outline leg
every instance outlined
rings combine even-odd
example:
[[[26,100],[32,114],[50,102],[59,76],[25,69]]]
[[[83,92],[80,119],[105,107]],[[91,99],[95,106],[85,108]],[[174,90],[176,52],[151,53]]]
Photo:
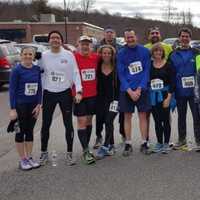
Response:
[[[119,117],[119,122],[120,128],[119,126],[119,131],[122,137],[125,138],[125,134],[124,125],[124,113],[120,112]]]
[[[28,114],[27,119],[28,117],[27,121],[28,120],[27,122],[28,124],[25,136],[25,147],[27,155],[27,157],[32,157],[31,154],[32,154],[33,144],[33,131],[35,126],[36,120],[36,118],[34,118],[32,112],[36,105],[30,105],[28,108]]]
[[[87,134],[87,125],[88,121],[87,116],[79,116],[81,117],[77,117],[78,131],[78,136],[84,152],[86,150],[88,149]]]
[[[187,99],[185,98],[181,98],[183,99],[178,99],[177,102],[178,119],[178,128],[179,142],[185,142],[186,140],[186,122],[187,106]]]
[[[117,115],[117,113],[113,112],[108,112],[105,125],[105,131],[106,129],[105,133],[106,131],[104,146],[108,147],[109,144],[112,145],[114,144],[114,128],[113,124],[114,120]]]
[[[62,113],[63,121],[65,128],[65,136],[67,144],[67,152],[73,152],[73,147],[74,131],[72,121],[72,100],[71,91],[69,90],[67,90],[66,93],[61,96],[60,95],[59,105]]]
[[[196,143],[198,144],[196,145],[200,145],[200,116],[198,110],[198,104],[195,104],[194,100],[195,99],[191,98],[189,100],[189,105],[192,113],[193,119],[194,134]]]
[[[155,125],[155,129],[157,140],[157,141],[159,144],[163,144],[163,129],[162,120],[159,118],[161,117],[160,114],[161,112],[159,110],[159,106],[153,106],[152,109],[152,114],[154,119]]]
[[[169,144],[171,134],[171,130],[170,115],[170,108],[163,108],[163,118],[164,134],[164,142],[165,144]]]
[[[147,141],[147,129],[148,131],[147,125],[147,121],[146,112],[139,112],[139,118],[140,130],[142,138],[143,141]]]
[[[41,151],[46,153],[48,144],[49,136],[49,131],[52,121],[53,114],[57,103],[54,99],[56,97],[48,93],[44,92],[43,101],[42,117],[42,121],[41,138]]]
[[[131,137],[132,123],[132,113],[124,113],[124,127],[125,131],[126,141],[131,141]]]

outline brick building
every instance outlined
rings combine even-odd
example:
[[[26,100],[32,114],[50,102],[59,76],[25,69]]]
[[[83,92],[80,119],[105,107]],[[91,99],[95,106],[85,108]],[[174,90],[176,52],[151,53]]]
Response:
[[[63,35],[65,41],[66,36],[65,31],[65,23],[63,22],[53,22],[55,23],[47,22],[24,22],[18,21],[20,22],[0,22],[0,39],[5,39],[12,40],[18,42],[32,42],[32,39],[33,35],[42,34],[46,34],[53,30],[57,30],[61,32]],[[79,36],[85,34],[98,39],[98,40],[102,38],[103,36],[103,28],[84,22],[67,22],[67,27],[66,25],[67,33],[67,43],[75,45]]]

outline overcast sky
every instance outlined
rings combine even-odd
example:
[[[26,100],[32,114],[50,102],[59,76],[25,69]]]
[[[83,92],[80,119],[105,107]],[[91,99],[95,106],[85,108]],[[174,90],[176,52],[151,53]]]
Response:
[[[163,10],[167,7],[168,1],[169,0],[96,0],[96,3],[94,4],[94,8],[100,10],[106,10],[111,13],[115,13],[119,12],[123,15],[130,16],[135,16],[136,13],[141,13],[144,18],[159,19],[163,20],[163,16],[162,15],[165,11]],[[200,0],[170,0],[172,1],[171,5],[178,11],[187,11],[190,9],[191,13],[194,15],[193,20],[194,24],[199,27],[200,27],[200,14],[199,10],[200,8]],[[51,4],[63,6],[63,1],[65,0],[48,0]],[[78,0],[74,0],[77,1],[78,3]],[[65,1],[68,2],[68,0]]]

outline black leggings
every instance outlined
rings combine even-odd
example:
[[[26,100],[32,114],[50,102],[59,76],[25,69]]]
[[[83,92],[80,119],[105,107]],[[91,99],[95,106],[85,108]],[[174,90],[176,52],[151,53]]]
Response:
[[[49,136],[49,131],[52,121],[53,114],[57,105],[58,103],[62,113],[63,121],[65,128],[65,136],[67,144],[67,150],[68,152],[72,152],[73,148],[73,142],[74,134],[72,122],[72,99],[71,88],[67,90],[62,92],[56,93],[50,92],[46,90],[44,91],[43,100],[42,120],[41,139],[41,151],[47,151]]]
[[[27,104],[23,104],[17,105],[16,112],[17,110],[19,124],[20,132],[16,133],[15,138],[15,142],[20,143],[25,142],[23,141],[29,142],[33,142],[33,131],[36,121],[36,117],[35,119],[32,113],[33,110],[37,104],[33,104],[29,103]]]
[[[103,125],[105,124],[105,139],[104,146],[113,145],[114,143],[114,128],[113,124],[114,120],[117,115],[118,114],[114,112],[110,112],[109,109],[110,103],[106,102],[108,103],[97,103],[96,118],[96,133],[97,137],[101,138],[102,137],[101,133],[103,129]]]
[[[164,143],[169,143],[171,133],[170,116],[170,108],[163,108],[163,107],[162,103],[161,103],[154,106],[152,106],[152,113],[155,123],[155,129],[158,143],[163,144],[163,133],[164,135]]]

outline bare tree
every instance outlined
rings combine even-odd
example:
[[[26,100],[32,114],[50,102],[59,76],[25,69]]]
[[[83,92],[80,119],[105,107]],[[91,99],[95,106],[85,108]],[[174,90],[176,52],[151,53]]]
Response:
[[[163,11],[164,9],[163,17],[165,21],[170,22],[174,22],[174,21],[176,17],[176,12],[177,8],[173,6],[173,0],[162,0],[163,3],[164,1],[164,6]]]
[[[81,11],[86,15],[87,15],[92,7],[93,7],[96,1],[94,0],[82,0],[80,1]]]

